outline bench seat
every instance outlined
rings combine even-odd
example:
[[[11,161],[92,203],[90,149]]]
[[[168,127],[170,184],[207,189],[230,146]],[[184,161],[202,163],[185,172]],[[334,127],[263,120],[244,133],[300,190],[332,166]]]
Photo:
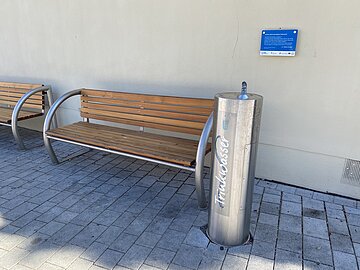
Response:
[[[132,130],[92,123],[83,122],[80,122],[47,131],[46,134],[49,136],[108,149],[156,159],[173,163],[185,166],[191,166],[195,163],[198,144],[198,141],[180,138],[154,134],[146,132]],[[210,152],[211,146],[209,143],[206,148],[206,153]]]
[[[0,107],[0,122],[3,123],[7,124],[11,124],[12,119],[13,108]],[[44,113],[37,112],[25,111],[23,110],[19,112],[18,120],[24,120],[36,117],[44,115],[42,114]]]

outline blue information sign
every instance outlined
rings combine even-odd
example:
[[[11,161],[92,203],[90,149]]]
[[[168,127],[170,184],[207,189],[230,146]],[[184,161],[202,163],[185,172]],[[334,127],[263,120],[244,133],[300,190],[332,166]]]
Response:
[[[298,33],[298,29],[288,29],[286,30],[262,30],[261,45],[260,51],[260,55],[267,56],[295,56]]]

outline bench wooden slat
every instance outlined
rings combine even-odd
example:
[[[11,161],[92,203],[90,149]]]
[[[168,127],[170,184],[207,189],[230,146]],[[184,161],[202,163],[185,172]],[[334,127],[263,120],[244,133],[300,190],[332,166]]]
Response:
[[[0,95],[0,101],[1,99],[0,103],[8,101],[13,102],[18,102],[20,98],[21,97],[16,97],[6,96]],[[34,99],[28,98],[30,99],[26,99],[28,100],[25,102],[30,104],[42,106],[42,100]]]
[[[203,122],[207,121],[208,115],[198,115],[186,113],[182,113],[167,111],[152,110],[141,108],[128,107],[122,106],[117,106],[85,102],[81,104],[85,108],[95,110],[101,110],[113,112],[119,112],[131,114],[150,116],[156,116],[164,118],[169,118],[173,119],[186,120],[197,122]]]
[[[195,162],[197,147],[197,142],[190,140],[159,135],[142,132],[90,123],[80,122],[63,127],[48,131],[48,135],[73,141],[110,149],[129,153],[156,159],[186,166],[190,166]],[[210,146],[208,146],[208,151],[210,150]]]
[[[14,97],[18,99],[19,99],[27,92],[23,93],[19,93],[11,92],[3,90],[0,89],[0,96],[9,97]],[[41,93],[37,93],[33,95],[28,99],[32,100],[36,100],[37,101],[42,100],[43,95]]]
[[[213,109],[212,107],[194,107],[177,104],[177,105],[166,104],[152,103],[146,103],[142,101],[131,101],[116,99],[100,98],[96,97],[82,96],[81,98],[82,102],[90,103],[95,104],[103,104],[114,105],[132,108],[136,108],[153,110],[173,112],[184,113],[198,115],[209,116]]]
[[[11,121],[13,109],[11,108],[6,108],[0,107],[0,122],[2,123],[11,124]],[[21,110],[19,114],[18,120],[24,120],[36,117],[43,115],[43,113],[26,111],[22,110]]]
[[[0,82],[0,87],[18,88],[30,89],[34,89],[43,86],[42,84],[38,84],[24,83],[8,82]]]
[[[27,102],[25,102],[23,106],[23,108],[29,108],[33,109],[42,110],[43,107],[39,105],[32,104]],[[0,100],[0,104],[12,106],[12,107],[16,105],[18,103],[16,102],[8,101],[4,101]]]
[[[113,117],[99,116],[98,115],[95,119],[103,121],[111,122],[129,125],[146,127],[149,128],[164,130],[174,132],[184,133],[188,134],[199,135],[201,134],[202,130],[189,128],[173,126],[164,125],[155,123],[143,122],[139,121],[135,121],[128,119],[121,119]],[[81,117],[87,118],[91,118],[94,116],[93,115],[85,113],[81,113]]]
[[[126,119],[139,121],[143,122],[156,123],[167,125],[190,128],[200,130],[203,128],[204,124],[202,123],[175,119],[167,118],[156,117],[143,115],[125,113],[121,113],[112,111],[97,110],[86,108],[82,108],[82,111],[85,113],[96,116],[97,115],[101,116],[114,117],[122,119]]]
[[[171,96],[152,95],[144,94],[138,94],[123,92],[108,91],[104,91],[88,89],[85,89],[81,91],[83,95],[87,96],[104,97],[112,99],[119,99],[135,101],[140,101],[156,103],[160,103],[176,105],[181,105],[181,104],[189,106],[206,107],[213,107],[213,100],[211,99],[195,98],[191,98]]]

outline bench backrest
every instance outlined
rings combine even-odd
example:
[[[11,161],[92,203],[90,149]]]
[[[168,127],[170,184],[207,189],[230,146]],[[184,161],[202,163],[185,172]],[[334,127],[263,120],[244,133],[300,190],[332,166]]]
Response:
[[[19,83],[5,82],[0,82],[0,105],[10,107],[14,107],[19,100],[24,94],[33,89],[43,86],[44,85],[38,84]],[[44,92],[39,92],[30,97],[24,104],[23,107],[24,108],[38,109],[42,111],[44,110],[45,104]]]
[[[158,129],[176,132],[200,135],[204,125],[213,109],[214,99],[190,98],[152,95],[107,91],[84,89],[81,96],[81,117],[113,122],[124,124]]]

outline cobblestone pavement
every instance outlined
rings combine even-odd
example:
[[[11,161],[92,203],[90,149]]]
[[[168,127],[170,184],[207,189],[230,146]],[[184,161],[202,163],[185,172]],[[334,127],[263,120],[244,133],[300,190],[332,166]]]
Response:
[[[42,144],[41,133],[22,129],[27,144],[31,149],[27,151],[18,151],[9,128],[0,126],[0,269],[73,269],[77,270],[86,269],[247,269],[357,269],[360,261],[360,202],[353,200],[257,179],[254,193],[252,219],[253,244],[226,249],[210,243],[199,228],[207,223],[207,212],[198,210],[194,192],[194,179],[191,173],[132,159],[81,148],[58,142],[54,143],[56,153],[68,160],[57,166],[52,165]]]

